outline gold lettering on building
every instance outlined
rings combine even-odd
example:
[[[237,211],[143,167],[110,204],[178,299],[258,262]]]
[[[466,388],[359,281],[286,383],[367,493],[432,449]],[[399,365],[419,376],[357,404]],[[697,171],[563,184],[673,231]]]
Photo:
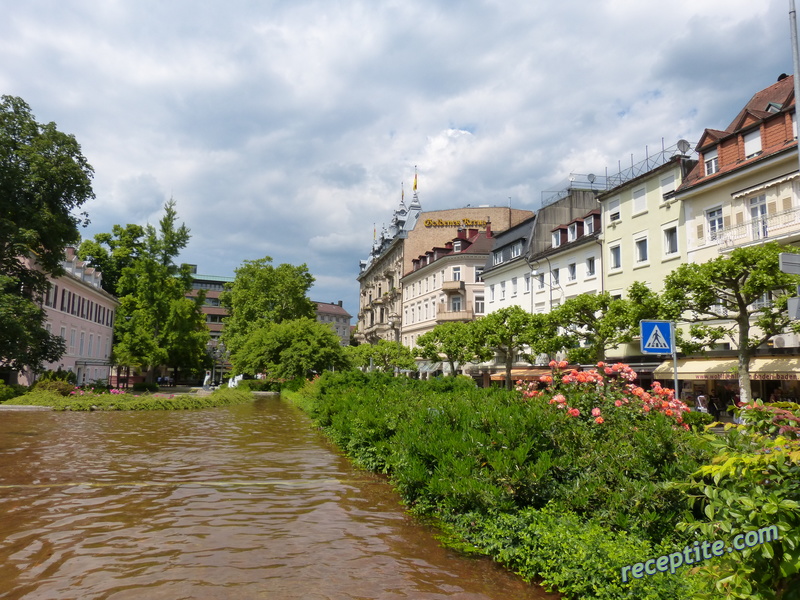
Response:
[[[424,220],[424,226],[430,228],[430,227],[437,228],[457,227],[478,228],[485,228],[487,224],[486,220],[463,219],[457,220],[429,219]]]

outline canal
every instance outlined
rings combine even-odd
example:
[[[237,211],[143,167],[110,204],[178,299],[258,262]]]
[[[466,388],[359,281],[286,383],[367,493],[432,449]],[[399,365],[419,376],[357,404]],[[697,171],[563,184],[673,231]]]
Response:
[[[0,598],[33,600],[144,599],[306,600],[401,599],[516,600],[553,598],[486,560],[466,558],[439,546],[432,532],[403,513],[396,495],[381,478],[355,469],[312,428],[305,414],[279,399],[260,399],[249,405],[199,411],[75,413],[35,412],[0,412]]]

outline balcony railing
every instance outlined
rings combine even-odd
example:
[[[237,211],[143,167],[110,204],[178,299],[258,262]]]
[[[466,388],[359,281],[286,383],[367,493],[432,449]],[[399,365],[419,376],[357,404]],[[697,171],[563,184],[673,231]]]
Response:
[[[741,224],[723,228],[717,232],[713,237],[721,252],[762,240],[767,240],[794,234],[800,234],[800,207],[789,210],[775,213],[748,220]]]
[[[437,322],[454,321],[473,321],[475,316],[472,303],[471,302],[467,302],[463,303],[460,310],[452,310],[452,307],[446,303],[441,303],[437,305],[437,309],[436,318]]]

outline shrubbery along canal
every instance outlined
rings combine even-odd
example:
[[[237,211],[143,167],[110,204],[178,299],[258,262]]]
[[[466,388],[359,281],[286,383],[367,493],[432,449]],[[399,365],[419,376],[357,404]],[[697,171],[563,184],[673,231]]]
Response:
[[[0,598],[33,600],[144,599],[306,600],[395,599],[523,600],[553,597],[522,581],[487,560],[466,558],[440,546],[431,532],[403,512],[397,496],[383,479],[355,469],[310,425],[309,419],[293,406],[277,399],[262,399],[246,405],[198,411],[110,412],[95,413],[11,412],[0,413]]]

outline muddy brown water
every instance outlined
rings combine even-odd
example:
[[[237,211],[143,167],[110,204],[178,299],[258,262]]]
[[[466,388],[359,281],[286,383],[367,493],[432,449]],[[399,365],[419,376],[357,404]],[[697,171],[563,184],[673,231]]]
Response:
[[[93,413],[9,412],[0,413],[0,598],[33,600],[144,599],[306,600],[399,599],[517,600],[553,598],[487,560],[467,558],[440,546],[431,531],[404,513],[396,495],[382,478],[354,469],[311,425],[298,409],[278,399],[262,399],[250,405],[200,411]]]

